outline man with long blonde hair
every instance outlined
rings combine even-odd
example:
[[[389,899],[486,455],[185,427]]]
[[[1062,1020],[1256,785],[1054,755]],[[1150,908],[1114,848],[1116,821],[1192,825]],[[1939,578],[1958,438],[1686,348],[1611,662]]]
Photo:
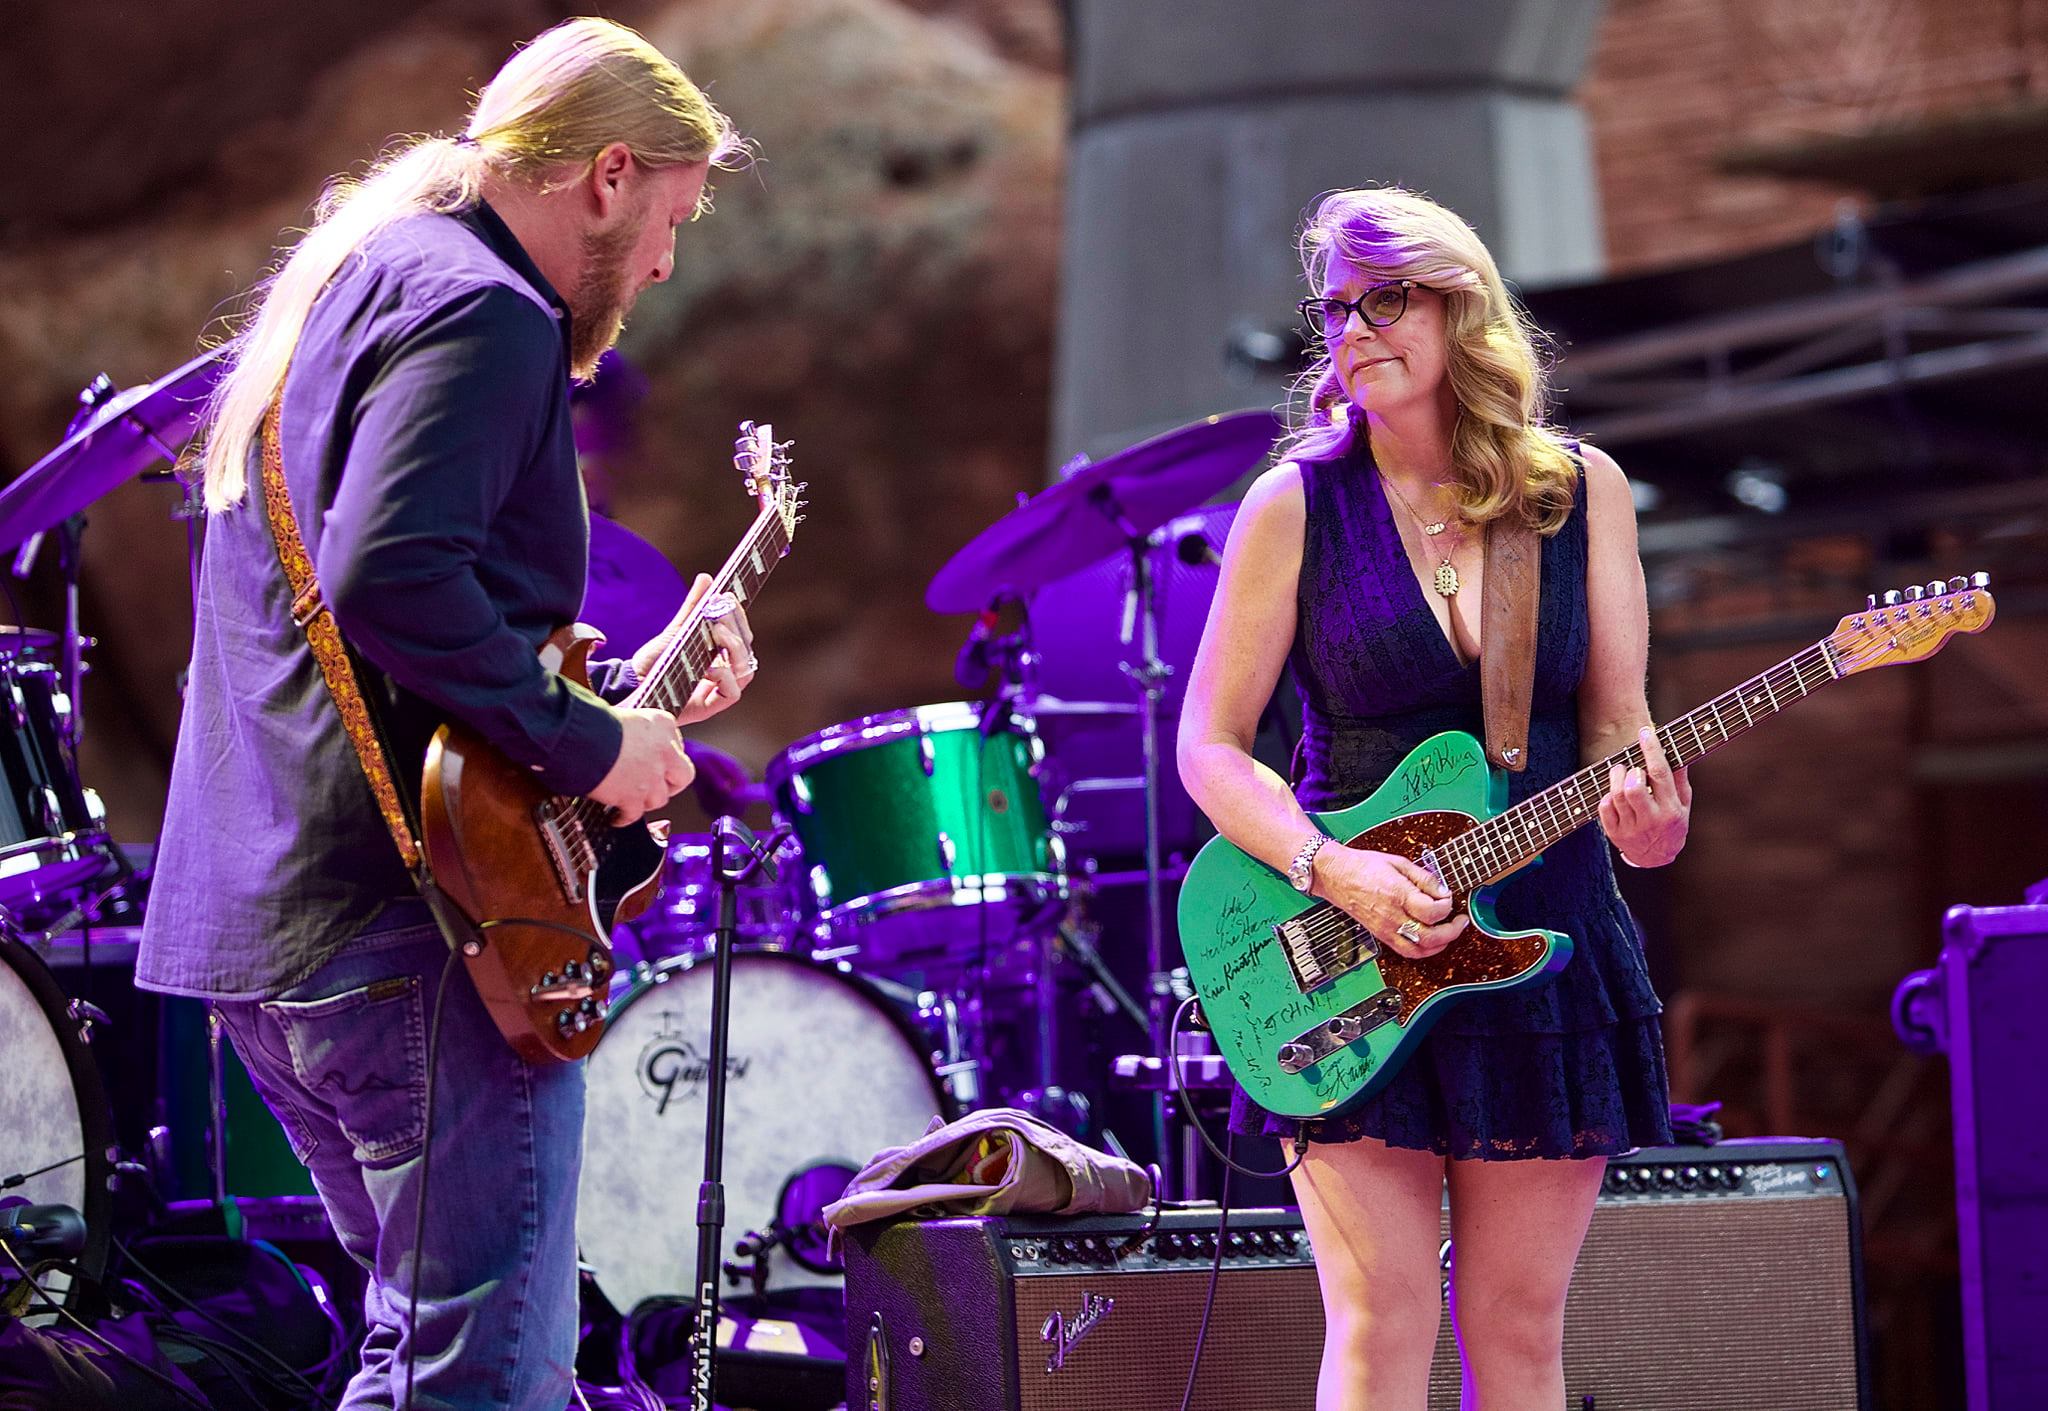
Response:
[[[717,622],[721,658],[679,714],[613,706],[662,645],[595,670],[593,692],[544,671],[535,650],[580,608],[587,566],[587,512],[574,457],[567,392],[614,340],[635,297],[673,271],[676,229],[704,209],[707,176],[739,148],[730,125],[673,63],[629,29],[589,18],[556,26],[519,50],[481,92],[461,135],[409,140],[356,182],[336,183],[237,334],[210,415],[203,461],[209,523],[190,679],[137,977],[147,987],[212,1000],[253,1078],[311,1172],[339,1240],[367,1272],[365,1345],[343,1405],[559,1409],[568,1402],[577,1332],[574,1214],[584,1109],[581,1065],[527,1066],[501,1037],[412,887],[294,611],[265,495],[248,488],[263,455],[277,455],[308,555],[400,773],[414,771],[437,724],[463,722],[556,793],[594,798],[624,823],[666,803],[693,775],[677,730],[735,701],[754,671],[743,614]]]

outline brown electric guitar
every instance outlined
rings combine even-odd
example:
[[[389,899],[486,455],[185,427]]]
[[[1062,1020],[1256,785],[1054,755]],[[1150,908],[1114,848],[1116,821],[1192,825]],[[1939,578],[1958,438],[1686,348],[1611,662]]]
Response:
[[[469,974],[501,1032],[523,1059],[536,1063],[584,1058],[602,1035],[612,963],[611,928],[640,914],[657,890],[665,854],[666,824],[610,825],[607,808],[586,798],[552,795],[473,731],[447,724],[436,733],[425,758],[421,815],[424,847],[435,881],[477,928],[464,953]],[[735,463],[760,507],[754,521],[702,600],[751,602],[776,562],[787,552],[804,501],[769,426],[748,422],[735,445]],[[623,705],[675,711],[685,704],[717,655],[710,618],[699,605]],[[588,626],[573,624],[556,631],[540,652],[546,668],[587,686],[589,653],[602,637]]]

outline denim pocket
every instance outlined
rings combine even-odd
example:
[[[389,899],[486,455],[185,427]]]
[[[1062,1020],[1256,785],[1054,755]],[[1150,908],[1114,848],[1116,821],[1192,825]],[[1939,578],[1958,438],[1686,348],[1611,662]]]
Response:
[[[283,1033],[298,1080],[312,1096],[328,1105],[361,1163],[387,1164],[413,1155],[423,1143],[425,1122],[425,1040],[420,981],[415,975],[383,979],[365,987],[315,1001],[265,1001],[261,1007]]]

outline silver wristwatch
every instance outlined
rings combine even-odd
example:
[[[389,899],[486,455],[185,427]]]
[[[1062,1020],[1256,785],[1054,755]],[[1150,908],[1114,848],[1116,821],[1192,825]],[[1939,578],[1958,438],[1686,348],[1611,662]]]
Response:
[[[1333,840],[1326,835],[1318,832],[1305,841],[1290,862],[1287,871],[1288,880],[1295,890],[1304,894],[1309,893],[1313,883],[1313,862],[1322,847]]]

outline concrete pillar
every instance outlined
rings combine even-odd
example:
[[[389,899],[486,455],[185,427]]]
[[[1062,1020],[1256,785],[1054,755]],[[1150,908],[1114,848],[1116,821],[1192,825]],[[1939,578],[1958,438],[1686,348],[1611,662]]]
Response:
[[[1099,456],[1132,440],[1215,411],[1280,402],[1286,376],[1231,357],[1232,344],[1288,325],[1301,290],[1293,243],[1304,208],[1323,190],[1391,182],[1425,191],[1475,224],[1511,280],[1534,285],[1594,275],[1602,268],[1599,213],[1585,120],[1569,96],[1588,61],[1601,0],[1070,0],[1072,119],[1052,441],[1055,464],[1080,451]]]

